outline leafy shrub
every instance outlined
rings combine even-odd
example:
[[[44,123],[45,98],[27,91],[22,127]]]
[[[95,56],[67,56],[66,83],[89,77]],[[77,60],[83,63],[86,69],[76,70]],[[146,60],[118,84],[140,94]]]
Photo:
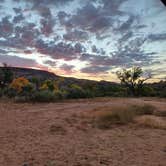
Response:
[[[150,96],[155,96],[156,94],[153,88],[148,86],[144,86],[141,88],[140,95],[143,96],[147,97]]]
[[[166,88],[164,89],[162,89],[159,95],[161,97],[166,98]]]
[[[16,90],[12,88],[5,88],[4,91],[4,95],[10,98],[12,98],[16,96],[18,95],[16,94],[18,94]]]
[[[35,94],[34,92],[30,99],[30,101],[37,102],[53,102],[57,100],[58,98],[58,96],[53,92],[46,90],[41,90],[43,91],[39,91],[37,92],[36,90]]]
[[[10,67],[5,63],[3,63],[3,67],[1,68],[0,69],[0,86],[2,89],[6,87],[11,83],[13,79],[13,75],[14,75]]]
[[[4,90],[0,89],[0,97],[4,96],[3,95],[3,91]]]
[[[10,85],[10,89],[11,88],[15,90],[19,93],[22,92],[24,87],[28,86],[28,84],[30,84],[29,80],[27,80],[27,79],[23,77],[19,77],[19,78],[14,79]]]
[[[50,80],[46,80],[46,82],[45,80],[40,89],[43,90],[48,90],[53,91],[58,89],[54,81]]]
[[[87,96],[86,91],[83,90],[83,88],[75,84],[73,84],[68,88],[67,93],[68,93],[67,98],[72,98],[76,99],[81,98],[86,98]]]

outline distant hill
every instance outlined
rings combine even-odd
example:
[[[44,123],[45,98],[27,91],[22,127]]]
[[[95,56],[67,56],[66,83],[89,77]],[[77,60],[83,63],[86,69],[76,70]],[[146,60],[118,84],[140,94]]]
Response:
[[[52,80],[56,80],[60,78],[63,78],[65,83],[68,84],[76,83],[81,84],[88,83],[92,84],[90,83],[95,83],[99,84],[106,85],[106,86],[111,84],[112,85],[116,85],[117,83],[105,81],[96,81],[84,79],[79,79],[71,77],[64,77],[54,74],[54,73],[43,70],[41,70],[26,68],[10,67],[12,70],[14,74],[14,76],[15,78],[20,77],[24,77],[28,79],[34,78],[34,77],[41,80],[45,80],[49,79]],[[0,68],[2,68],[1,66]]]
[[[14,74],[14,76],[15,78],[20,77],[27,77],[25,78],[30,79],[34,77],[35,77],[42,80],[49,79],[56,79],[60,77],[58,76],[53,73],[47,71],[41,70],[32,69],[28,68],[22,68],[14,67],[10,67],[12,70]],[[0,68],[2,68],[1,66]]]

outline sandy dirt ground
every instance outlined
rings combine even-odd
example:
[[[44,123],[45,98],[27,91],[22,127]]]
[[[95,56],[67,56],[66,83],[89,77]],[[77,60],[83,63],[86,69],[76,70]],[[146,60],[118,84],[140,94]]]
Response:
[[[56,103],[32,104],[14,103],[10,101],[0,101],[0,166],[166,166],[166,130],[146,128],[134,125],[119,126],[108,130],[103,130],[93,127],[89,121],[83,115],[96,108],[106,106],[120,105],[123,107],[124,104],[141,104],[146,103],[154,105],[157,110],[166,111],[166,100],[146,98],[135,99],[109,98],[97,98],[99,99],[83,100],[73,100]]]

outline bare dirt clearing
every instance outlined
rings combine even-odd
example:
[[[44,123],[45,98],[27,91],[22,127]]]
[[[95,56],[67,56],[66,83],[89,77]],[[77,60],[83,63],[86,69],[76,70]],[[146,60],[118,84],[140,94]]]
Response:
[[[58,103],[33,104],[13,103],[9,101],[0,101],[0,166],[144,166],[142,165],[151,166],[165,166],[166,160],[166,130],[146,128],[131,124],[123,126],[119,126],[108,130],[101,130],[92,126],[88,119],[85,118],[85,114],[89,114],[93,110],[99,107],[104,107],[102,106],[110,107],[116,105],[120,105],[123,107],[124,105],[133,104],[142,105],[143,103],[154,105],[158,111],[166,111],[166,100],[162,99],[142,98],[138,99],[130,98],[96,98],[98,99],[82,100],[74,100]]]

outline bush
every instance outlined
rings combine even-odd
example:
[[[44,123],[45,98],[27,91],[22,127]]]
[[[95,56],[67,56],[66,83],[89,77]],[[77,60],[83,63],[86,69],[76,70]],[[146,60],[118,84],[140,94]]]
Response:
[[[46,90],[41,90],[43,91],[39,91],[34,93],[33,94],[30,98],[30,101],[37,102],[53,102],[58,100],[59,98],[60,97],[53,92]]]
[[[166,89],[162,89],[162,90],[159,95],[161,97],[166,98]]]
[[[132,110],[134,111],[136,115],[150,115],[154,114],[155,108],[154,106],[147,104],[146,104],[142,106],[138,106],[136,105],[132,106]]]
[[[10,98],[12,98],[16,96],[17,96],[17,91],[15,89],[11,88],[5,88],[4,93],[4,95]]]
[[[28,86],[28,84],[30,84],[29,80],[27,80],[27,79],[23,77],[19,77],[19,78],[13,80],[11,84],[10,83],[10,88],[11,88],[17,91],[18,93],[22,92],[24,87]]]
[[[3,91],[4,90],[0,89],[0,99],[3,95]]]
[[[86,98],[87,96],[86,90],[85,92],[83,89],[83,88],[75,84],[72,84],[67,90],[67,98],[77,99],[80,98]]]
[[[124,107],[126,108],[119,107],[116,107],[112,108],[103,108],[98,112],[94,122],[96,127],[103,129],[109,129],[113,125],[117,124],[119,125],[126,124],[133,121],[133,119],[135,115],[136,114],[132,111],[131,107]]]
[[[46,80],[46,82],[45,80],[40,89],[43,90],[48,90],[53,91],[58,89],[54,81],[50,80]]]
[[[135,120],[135,122],[140,125],[146,127],[161,129],[166,129],[166,121],[164,120],[160,117],[159,117],[152,115],[143,115],[145,116],[137,117]]]
[[[140,92],[140,95],[143,96],[147,97],[150,96],[155,96],[156,94],[153,88],[148,86],[143,86],[143,87]]]
[[[122,125],[127,124],[134,121],[134,119],[136,116],[145,115],[149,115],[153,114],[154,110],[154,107],[150,105],[146,105],[142,106],[128,106],[120,107],[104,108],[98,109],[98,113],[96,117],[95,115],[94,125],[98,127],[99,128],[103,129],[107,129],[111,127],[113,125]]]

